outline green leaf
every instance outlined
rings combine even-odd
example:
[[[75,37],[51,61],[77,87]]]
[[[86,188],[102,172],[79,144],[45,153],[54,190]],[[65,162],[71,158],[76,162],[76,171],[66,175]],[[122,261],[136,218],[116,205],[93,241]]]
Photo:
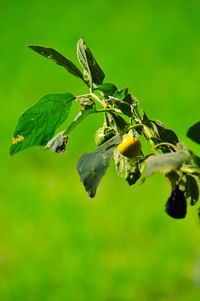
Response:
[[[116,130],[114,131],[119,131],[119,132],[123,131],[126,126],[128,126],[128,124],[122,117],[111,112],[108,115],[109,125],[110,125]]]
[[[80,38],[77,45],[77,55],[78,59],[86,74],[89,79],[90,84],[91,82],[96,84],[101,85],[103,81],[105,76],[104,73],[96,61],[90,50],[87,45],[83,39],[84,38]]]
[[[187,136],[195,142],[199,144],[200,144],[200,122],[197,122],[197,123],[190,127],[187,133]]]
[[[128,88],[124,88],[120,90],[118,90],[116,91],[113,96],[116,98],[121,99],[119,100],[124,100],[128,94]]]
[[[34,105],[22,114],[19,120],[12,139],[12,144],[10,148],[10,154],[12,155],[29,147],[39,145],[46,145],[49,140],[53,137],[56,129],[65,121],[68,116],[72,102],[75,98],[72,94],[68,93],[62,94],[50,94],[43,97]]]
[[[117,89],[117,88],[114,84],[110,83],[103,83],[103,84],[98,86],[96,89],[101,91],[102,92],[106,95],[109,96],[113,96],[113,95]]]
[[[133,159],[129,159],[121,155],[117,147],[114,152],[114,156],[116,169],[118,175],[127,181],[129,185],[131,185],[135,184],[138,179],[140,178],[141,174],[139,167],[139,164],[142,159],[143,159],[142,155],[139,159],[139,157]]]
[[[199,179],[197,177],[190,175],[186,175],[186,196],[190,203],[192,205],[196,204],[197,200],[198,202],[199,194],[199,184],[198,186]]]
[[[84,80],[83,78],[83,74],[81,72],[70,60],[65,57],[60,53],[56,50],[52,48],[35,45],[29,45],[31,46],[27,46],[30,48],[47,58],[59,65],[63,67],[69,72],[77,77],[78,77]]]
[[[180,177],[177,171],[173,170],[173,171],[166,173],[165,176],[169,181],[171,185],[171,189],[174,190],[176,187],[178,183],[178,181]]]
[[[100,146],[93,152],[91,153],[87,153],[83,154],[79,160],[77,165],[77,169],[79,173],[81,182],[83,182],[84,185],[86,190],[91,198],[95,196],[97,188],[101,179],[104,175],[106,171],[113,156],[113,152],[115,147],[121,142],[121,138],[120,135],[116,135]]]
[[[175,145],[179,142],[178,139],[177,135],[171,130],[164,127],[164,126],[161,122],[157,120],[153,120],[152,122],[154,127],[154,131],[155,131],[157,135],[156,136],[160,141],[158,142],[165,142],[170,143],[174,145]]]
[[[121,110],[121,112],[129,117],[133,117],[133,107],[128,103],[124,101],[114,97],[115,96],[111,97],[110,95],[109,99],[112,101],[112,105],[116,108],[120,110]]]
[[[172,171],[173,170],[179,170],[183,164],[189,157],[190,156],[186,153],[182,151],[179,152],[167,153],[159,155],[153,156],[148,157],[146,161],[146,169],[144,178],[145,178],[152,175],[153,173],[157,171],[159,172],[168,173]]]

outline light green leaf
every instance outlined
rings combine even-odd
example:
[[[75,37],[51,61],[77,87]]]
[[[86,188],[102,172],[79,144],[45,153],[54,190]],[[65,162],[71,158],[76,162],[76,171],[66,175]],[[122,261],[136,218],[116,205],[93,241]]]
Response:
[[[87,45],[83,39],[84,38],[80,38],[77,45],[77,56],[79,61],[85,72],[87,77],[88,77],[90,84],[91,82],[96,84],[101,85],[103,81],[105,76],[104,73],[96,61],[90,50]]]
[[[146,161],[146,169],[144,177],[145,178],[152,175],[153,173],[157,171],[158,172],[168,173],[173,170],[179,170],[183,164],[189,157],[190,156],[186,153],[182,151],[179,152],[167,153],[159,155],[153,156],[148,157]]]
[[[116,135],[100,146],[93,152],[91,153],[87,153],[83,154],[79,160],[77,165],[77,169],[79,173],[81,182],[83,182],[84,185],[86,190],[91,198],[95,196],[96,192],[96,190],[102,177],[104,176],[106,171],[113,156],[113,152],[115,147],[121,142],[121,138],[120,135]]]
[[[69,72],[77,77],[78,77],[84,80],[83,78],[83,74],[81,72],[70,60],[65,57],[60,53],[56,50],[52,48],[48,47],[41,46],[35,45],[29,45],[31,46],[27,46],[30,48],[47,58],[59,65],[63,67]]]
[[[39,145],[46,145],[49,140],[53,137],[56,129],[65,121],[68,116],[71,106],[72,102],[75,98],[72,94],[68,93],[62,94],[50,94],[43,97],[34,105],[22,114],[19,120],[12,139],[12,144],[10,148],[10,154],[12,155],[29,147]]]

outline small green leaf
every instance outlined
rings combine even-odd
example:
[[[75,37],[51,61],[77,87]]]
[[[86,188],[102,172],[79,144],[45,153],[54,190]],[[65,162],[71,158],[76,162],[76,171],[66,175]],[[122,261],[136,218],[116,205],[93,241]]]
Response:
[[[197,123],[190,127],[187,133],[187,136],[195,142],[199,144],[200,144],[200,122],[197,122]]]
[[[97,84],[97,85],[101,85],[103,81],[105,76],[104,73],[96,61],[90,50],[87,45],[83,39],[84,38],[80,38],[77,45],[77,53],[78,59],[86,74],[89,79],[90,84],[91,82]]]
[[[121,155],[117,147],[114,152],[114,156],[116,169],[118,175],[127,181],[129,185],[131,185],[135,184],[138,179],[140,178],[141,174],[139,166],[140,161],[143,159],[142,155],[139,159],[139,157],[133,159],[129,159]]]
[[[109,99],[111,100],[113,106],[118,109],[122,111],[121,112],[129,117],[133,117],[133,107],[128,103],[124,101],[114,97],[115,96],[111,97],[110,95]]]
[[[186,153],[182,151],[179,152],[167,153],[159,155],[153,156],[148,157],[146,161],[146,169],[144,178],[145,178],[152,175],[153,173],[157,171],[159,172],[168,173],[172,171],[173,170],[179,170],[183,164],[189,157],[190,156]]]
[[[116,91],[113,96],[116,98],[121,99],[119,100],[124,100],[128,94],[128,88],[124,88],[120,90],[118,90]]]
[[[128,126],[128,124],[122,117],[111,112],[110,112],[108,116],[109,122],[109,123],[115,130],[120,132],[123,131],[126,126]]]
[[[103,83],[103,84],[98,86],[96,89],[101,91],[102,92],[106,95],[109,96],[113,96],[113,95],[117,89],[117,88],[114,84],[110,83]]]
[[[198,177],[197,177],[190,175],[186,175],[186,196],[190,203],[192,205],[196,204],[197,200],[198,202],[199,194],[199,184],[198,186],[199,181]]]
[[[12,144],[10,148],[10,154],[12,155],[29,147],[39,145],[46,145],[48,141],[52,138],[54,134],[56,129],[65,121],[68,116],[71,106],[72,102],[75,98],[72,94],[68,93],[62,94],[50,94],[43,97],[34,105],[22,114],[19,120],[12,139]]]
[[[31,46],[27,46],[30,48],[47,58],[59,65],[62,66],[69,72],[77,77],[78,77],[84,80],[83,78],[83,74],[81,72],[70,60],[65,57],[60,53],[56,50],[52,48],[35,45],[29,45]]]
[[[104,175],[106,171],[113,156],[113,152],[115,147],[121,142],[121,138],[120,135],[117,135],[112,138],[97,148],[94,152],[90,153],[86,153],[82,155],[78,162],[77,167],[77,169],[79,173],[81,182],[83,182],[84,185],[86,190],[91,198],[95,196],[97,188],[101,179]]]

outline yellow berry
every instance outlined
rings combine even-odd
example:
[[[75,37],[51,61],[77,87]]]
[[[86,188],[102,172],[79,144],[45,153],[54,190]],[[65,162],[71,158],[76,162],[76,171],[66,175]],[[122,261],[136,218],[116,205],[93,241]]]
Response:
[[[125,136],[122,141],[118,146],[118,149],[120,153],[124,156],[129,158],[133,158],[137,156],[141,151],[141,144],[139,139],[135,137],[133,138],[130,136]]]

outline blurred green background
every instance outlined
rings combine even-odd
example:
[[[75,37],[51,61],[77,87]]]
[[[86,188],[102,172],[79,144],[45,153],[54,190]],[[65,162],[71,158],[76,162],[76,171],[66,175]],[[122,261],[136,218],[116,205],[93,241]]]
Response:
[[[139,98],[150,118],[161,120],[168,127],[173,129],[184,142],[199,155],[200,147],[186,138],[185,134],[189,126],[199,120],[200,29],[200,0],[150,1],[117,1],[96,0],[56,1],[48,0],[12,1],[1,1],[0,8],[1,15],[0,26],[0,52],[1,136],[0,159],[1,176],[0,209],[0,301],[20,300],[37,301],[92,300],[124,301],[147,300],[199,300],[200,292],[200,229],[197,214],[198,206],[190,207],[186,220],[173,220],[164,213],[164,205],[170,193],[170,187],[162,175],[157,174],[147,180],[143,185],[131,187],[116,175],[113,163],[102,180],[95,199],[89,199],[80,181],[75,167],[82,152],[91,152],[95,147],[93,136],[96,130],[102,124],[102,116],[90,116],[72,133],[65,154],[55,154],[50,152],[42,152],[40,147],[31,148],[11,158],[8,153],[11,138],[19,116],[27,108],[46,94],[68,92],[78,95],[88,91],[80,80],[70,75],[63,69],[28,49],[24,45],[35,44],[54,47],[76,63],[76,44],[78,39],[83,36],[106,75],[105,82],[113,82],[120,88],[128,86],[133,94]],[[78,106],[74,105],[70,115],[70,121],[78,110]]]

